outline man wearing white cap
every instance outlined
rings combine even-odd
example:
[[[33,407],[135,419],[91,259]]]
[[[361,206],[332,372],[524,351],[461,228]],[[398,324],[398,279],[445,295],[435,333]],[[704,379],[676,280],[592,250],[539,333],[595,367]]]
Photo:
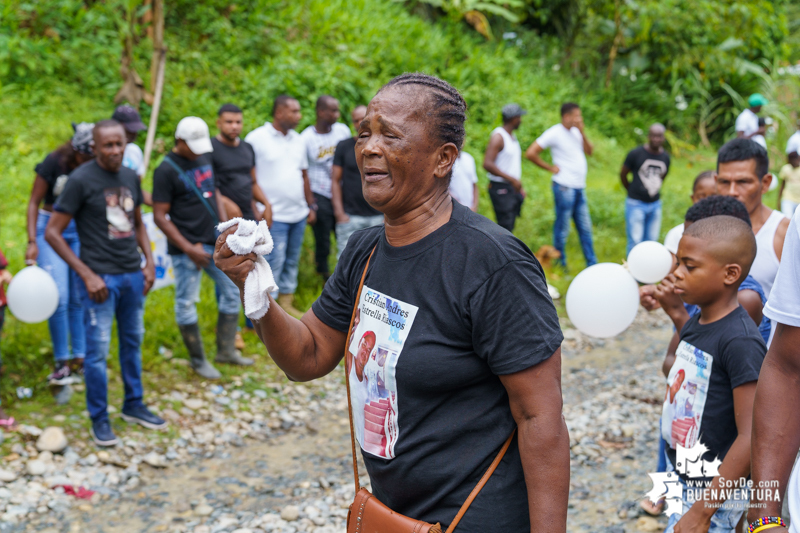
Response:
[[[240,310],[239,289],[214,265],[213,254],[217,224],[227,219],[215,179],[209,153],[213,150],[207,124],[199,117],[186,117],[179,122],[175,133],[176,143],[154,173],[153,206],[155,223],[168,238],[168,251],[171,256],[175,279],[175,313],[177,322],[190,357],[191,366],[197,374],[206,379],[218,379],[221,375],[206,359],[200,334],[196,304],[199,300],[201,271],[205,271],[215,283],[219,293],[218,310],[216,362],[249,365],[254,361],[242,357],[235,347],[235,338]]]

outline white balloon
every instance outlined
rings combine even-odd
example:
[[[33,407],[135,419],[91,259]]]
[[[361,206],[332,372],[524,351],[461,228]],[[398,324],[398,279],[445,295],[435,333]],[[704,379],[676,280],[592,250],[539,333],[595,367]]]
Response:
[[[639,305],[638,285],[631,275],[623,266],[612,263],[600,263],[587,268],[577,275],[569,287],[566,296],[566,309],[570,320],[577,329],[589,336],[603,338],[617,336],[631,325],[637,313]]]
[[[16,274],[8,286],[7,295],[7,304],[12,314],[20,321],[30,323],[36,323],[44,321],[51,317],[58,307],[59,299],[58,287],[50,274],[38,266],[28,266]]]
[[[647,284],[657,283],[663,280],[669,273],[673,265],[673,259],[672,255],[664,245],[655,241],[644,241],[633,248],[629,254],[627,260],[628,269],[633,277],[639,282]]]

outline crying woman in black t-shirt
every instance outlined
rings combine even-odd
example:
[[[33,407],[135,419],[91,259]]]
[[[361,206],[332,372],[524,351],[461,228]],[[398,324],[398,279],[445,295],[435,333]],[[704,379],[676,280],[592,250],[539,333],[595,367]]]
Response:
[[[496,470],[464,514],[455,531],[565,531],[569,485],[569,437],[561,414],[560,345],[563,338],[541,267],[525,244],[491,221],[452,201],[448,189],[452,168],[465,139],[466,104],[456,89],[436,77],[407,73],[390,81],[373,99],[359,128],[354,149],[366,201],[385,216],[385,225],[354,232],[321,296],[301,320],[295,320],[274,303],[254,327],[274,360],[292,380],[312,380],[335,370],[345,355],[354,430],[377,499],[396,513],[427,522],[449,525],[513,431],[517,432]],[[235,256],[224,242],[233,227],[216,241],[215,262],[243,291],[245,278],[254,266],[251,256]],[[363,507],[351,507],[351,520],[360,520]],[[354,307],[358,309],[358,320],[349,330]]]

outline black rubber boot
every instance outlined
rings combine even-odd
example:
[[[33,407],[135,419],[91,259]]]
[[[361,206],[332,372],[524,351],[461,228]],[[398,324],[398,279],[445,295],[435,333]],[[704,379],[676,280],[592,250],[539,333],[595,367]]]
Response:
[[[235,347],[235,340],[238,324],[238,314],[227,314],[219,313],[218,317],[217,332],[217,354],[215,360],[218,363],[225,363],[243,366],[249,366],[255,363],[253,359],[242,357],[240,352]]]
[[[213,380],[220,379],[221,375],[207,360],[205,356],[201,338],[198,323],[187,325],[179,325],[179,329],[190,356],[190,364],[194,371],[200,376],[206,379]]]

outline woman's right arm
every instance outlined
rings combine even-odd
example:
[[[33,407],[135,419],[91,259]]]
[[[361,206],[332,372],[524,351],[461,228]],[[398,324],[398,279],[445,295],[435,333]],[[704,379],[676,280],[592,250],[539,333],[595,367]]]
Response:
[[[35,263],[38,257],[38,248],[36,240],[36,230],[39,206],[46,194],[49,185],[41,176],[37,174],[33,186],[27,209],[27,225],[28,245],[26,251],[25,260],[26,264],[31,264]]]
[[[269,309],[265,316],[259,320],[253,320],[254,330],[267,348],[269,355],[287,376],[294,381],[309,381],[326,375],[336,368],[343,355],[345,345],[346,333],[331,328],[318,319],[311,309],[299,320],[294,318],[287,313],[269,296],[270,304]],[[214,257],[215,265],[237,285],[244,301],[244,282],[253,267],[257,258],[256,254],[235,255],[226,244],[227,236],[237,230],[235,225],[221,234],[216,243]]]

